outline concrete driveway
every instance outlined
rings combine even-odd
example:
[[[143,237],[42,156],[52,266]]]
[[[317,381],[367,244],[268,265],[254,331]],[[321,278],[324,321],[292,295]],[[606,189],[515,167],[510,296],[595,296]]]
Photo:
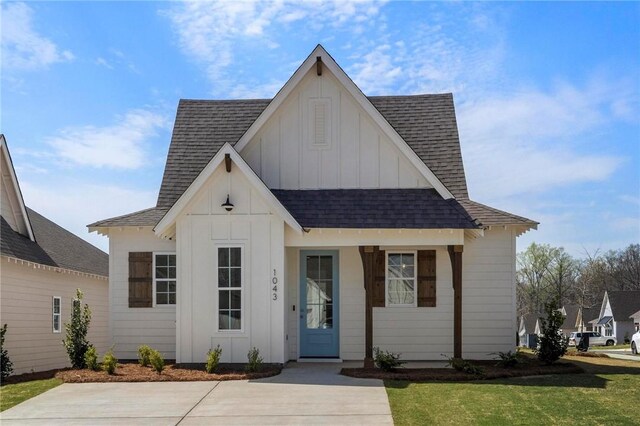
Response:
[[[278,376],[254,381],[125,383],[64,384],[3,412],[0,416],[2,425],[77,425],[118,424],[137,425],[144,424],[163,425],[245,424],[393,424],[386,392],[381,381],[350,378],[337,374],[344,364],[302,364],[292,363]]]

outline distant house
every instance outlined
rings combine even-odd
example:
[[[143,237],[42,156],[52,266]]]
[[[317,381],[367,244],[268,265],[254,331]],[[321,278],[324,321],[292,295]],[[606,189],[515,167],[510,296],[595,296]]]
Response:
[[[593,321],[598,319],[600,310],[600,306],[596,307],[581,307],[578,312],[576,322],[576,326],[578,331],[594,331],[594,326]]]
[[[633,290],[631,291],[615,291],[605,292],[599,315],[596,322],[594,321],[596,328],[603,336],[610,336],[615,337],[620,344],[629,338],[635,331],[634,320],[630,317],[640,309],[640,290]]]
[[[562,332],[565,337],[568,337],[571,333],[579,330],[578,317],[579,312],[580,308],[578,305],[564,305],[561,309],[564,319],[561,329]]]
[[[519,347],[535,348],[537,345],[537,340],[539,333],[540,326],[539,323],[539,319],[544,315],[541,313],[531,313],[520,316],[520,319],[518,336],[519,338]]]
[[[88,337],[101,354],[108,348],[108,258],[107,254],[25,206],[4,136],[0,134],[1,148],[0,169],[1,173],[0,262],[0,323],[8,326],[5,345],[13,365],[15,374],[65,367],[69,365],[67,355],[61,342],[64,336],[64,323],[68,322],[76,289],[80,288],[84,293],[84,302],[90,305],[93,314]]]
[[[640,310],[630,316],[631,319],[633,320],[634,324],[635,331],[640,331]]]

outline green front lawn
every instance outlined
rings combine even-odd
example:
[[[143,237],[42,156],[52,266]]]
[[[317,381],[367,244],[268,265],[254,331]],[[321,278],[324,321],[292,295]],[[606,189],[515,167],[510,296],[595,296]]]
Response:
[[[625,349],[630,350],[631,347],[630,344],[617,344],[619,345],[605,346],[591,346],[590,345],[589,350],[602,350],[621,349]]]
[[[36,380],[20,383],[3,385],[0,389],[0,411],[3,411],[16,405],[26,400],[36,396],[53,388],[63,383],[61,380],[53,378],[54,379]]]
[[[464,383],[411,383],[400,381],[385,381],[395,424],[401,425],[444,424],[503,425],[522,424],[564,424],[568,425],[581,424],[588,425],[603,424],[630,425],[640,423],[640,415],[637,410],[637,403],[640,399],[640,363],[603,358],[581,358],[571,357],[570,361],[584,368],[587,373],[479,381]]]

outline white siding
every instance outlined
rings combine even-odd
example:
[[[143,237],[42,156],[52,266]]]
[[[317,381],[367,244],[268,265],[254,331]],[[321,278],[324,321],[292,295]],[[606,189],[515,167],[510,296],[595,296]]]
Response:
[[[233,167],[231,173],[227,173],[222,165],[211,177],[179,217],[177,224],[179,293],[178,328],[178,350],[177,357],[180,362],[204,362],[209,349],[219,344],[223,349],[222,362],[246,363],[248,350],[253,347],[258,348],[265,362],[283,363],[285,359],[284,268],[284,221],[271,213],[265,202],[237,167]],[[242,331],[218,331],[217,250],[218,245],[235,245],[243,247],[243,256]],[[230,214],[219,206],[226,200],[227,193],[235,207]],[[273,300],[273,284],[274,273],[278,282],[277,299]]]
[[[150,308],[129,308],[128,304],[129,252],[175,252],[175,241],[158,239],[150,228],[136,229],[125,228],[121,229],[111,229],[109,233],[109,271],[110,326],[111,342],[114,346],[114,352],[119,359],[136,359],[138,346],[146,344],[160,351],[166,359],[175,359],[176,335],[176,309],[172,306],[161,306]],[[177,285],[179,289],[181,285],[179,280]]]
[[[327,69],[320,78],[313,69],[304,78],[283,103],[279,110],[269,119],[258,133],[241,152],[244,159],[270,188],[287,189],[357,188],[398,188],[431,187],[414,166],[409,163],[391,141],[332,74]],[[314,143],[316,135],[313,117],[314,105],[320,102],[326,106],[326,144],[318,145]]]
[[[72,301],[79,287],[84,293],[83,301],[90,306],[92,317],[88,338],[102,356],[109,346],[108,327],[108,280],[74,274],[62,273],[13,262],[2,256],[1,270],[0,323],[8,326],[5,345],[14,368],[14,374],[42,371],[70,366],[68,356],[61,342],[64,337],[64,325],[61,326],[61,333],[53,333],[52,318],[52,300],[54,296],[61,297],[61,324],[69,323]]]

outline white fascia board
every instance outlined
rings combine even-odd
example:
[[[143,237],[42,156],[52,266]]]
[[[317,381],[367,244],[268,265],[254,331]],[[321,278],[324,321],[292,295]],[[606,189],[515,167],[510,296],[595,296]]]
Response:
[[[8,164],[8,171],[11,179],[12,185],[17,196],[18,200],[19,207],[25,223],[30,240],[35,242],[35,238],[26,208],[23,197],[15,171],[13,164],[4,135],[0,133],[1,148],[5,158]]]
[[[177,218],[197,192],[205,185],[207,180],[213,173],[223,162],[226,154],[230,155],[234,166],[238,167],[258,192],[286,223],[298,234],[302,234],[303,229],[300,225],[290,213],[283,205],[230,144],[226,143],[221,148],[201,172],[155,227],[154,231],[157,236],[162,236],[174,225]]]
[[[445,186],[404,140],[350,78],[321,45],[318,45],[286,83],[260,115],[238,141],[235,145],[236,152],[241,152],[260,129],[275,112],[306,74],[316,63],[317,57],[321,58],[323,66],[326,66],[376,123],[404,155],[420,172],[423,176],[444,199],[455,198]]]

